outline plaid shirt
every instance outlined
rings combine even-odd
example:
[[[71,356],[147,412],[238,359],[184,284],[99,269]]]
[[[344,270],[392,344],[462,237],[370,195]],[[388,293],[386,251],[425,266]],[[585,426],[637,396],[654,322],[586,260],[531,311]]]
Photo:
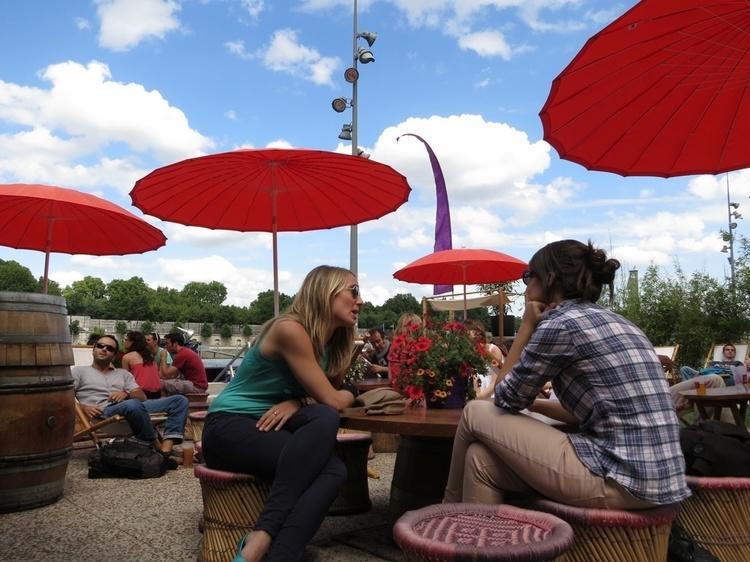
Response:
[[[679,439],[679,426],[662,369],[653,347],[641,330],[616,313],[589,302],[569,300],[544,313],[515,367],[495,388],[495,404],[515,413],[529,406],[547,381],[551,381],[562,406],[580,421],[580,433],[571,434],[569,438],[579,458],[594,474],[613,479],[638,498],[657,504],[669,504],[690,496],[685,479],[685,465]]]

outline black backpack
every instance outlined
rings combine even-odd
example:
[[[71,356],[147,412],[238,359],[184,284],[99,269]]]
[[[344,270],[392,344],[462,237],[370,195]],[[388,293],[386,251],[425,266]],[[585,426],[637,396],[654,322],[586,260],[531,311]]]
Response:
[[[117,438],[91,453],[88,459],[89,468],[88,473],[88,478],[125,478],[136,479],[155,478],[164,475],[168,467],[168,460],[161,453],[156,451],[151,447],[128,438]]]
[[[680,441],[686,464],[686,471],[687,475],[724,477],[729,476],[745,477],[750,476],[750,433],[735,425],[719,421],[699,421],[695,426],[680,429]]]

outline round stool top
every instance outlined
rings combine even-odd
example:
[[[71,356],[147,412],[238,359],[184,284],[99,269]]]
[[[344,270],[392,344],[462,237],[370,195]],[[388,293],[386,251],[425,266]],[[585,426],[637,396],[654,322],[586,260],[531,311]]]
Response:
[[[644,528],[669,524],[678,516],[680,503],[661,506],[649,509],[635,510],[616,510],[580,507],[563,504],[546,499],[531,499],[522,503],[523,507],[552,514],[572,523],[601,527],[613,527]]]
[[[252,483],[258,481],[255,477],[249,474],[224,471],[209,468],[202,464],[196,464],[194,467],[194,476],[203,482],[208,482],[217,485],[226,485],[237,482],[241,482]]]
[[[354,442],[371,442],[372,440],[370,434],[356,433],[344,433],[338,432],[336,438],[337,436],[337,442],[341,443]]]
[[[205,410],[201,410],[203,411],[189,412],[189,417],[191,420],[200,421],[204,421],[209,411]]]
[[[452,560],[464,560],[525,561],[553,559],[567,550],[573,544],[573,531],[569,525],[555,516],[506,505],[493,505],[459,503],[434,505],[404,514],[394,525],[393,534],[395,542],[405,551],[419,554],[421,558],[433,561]]]
[[[202,410],[207,410],[209,406],[209,402],[192,402],[192,401],[188,403],[189,410],[193,411],[197,410],[201,411]]]
[[[687,485],[692,489],[732,489],[736,490],[743,489],[750,489],[750,478],[746,477],[708,477],[686,476]]]

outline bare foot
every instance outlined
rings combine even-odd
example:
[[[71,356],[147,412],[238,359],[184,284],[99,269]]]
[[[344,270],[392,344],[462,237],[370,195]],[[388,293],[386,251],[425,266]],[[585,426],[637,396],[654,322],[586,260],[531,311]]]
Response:
[[[270,535],[266,531],[260,530],[249,533],[245,541],[245,545],[242,551],[242,555],[246,562],[260,562],[260,561],[270,548],[272,540]]]

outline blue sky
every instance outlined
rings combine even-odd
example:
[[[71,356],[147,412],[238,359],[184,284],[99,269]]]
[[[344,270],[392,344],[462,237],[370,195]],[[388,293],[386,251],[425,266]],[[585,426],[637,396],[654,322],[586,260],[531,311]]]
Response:
[[[391,273],[433,249],[435,189],[426,152],[415,139],[394,140],[402,133],[417,133],[433,146],[446,176],[453,224],[453,247],[491,248],[528,260],[537,248],[559,238],[593,239],[629,268],[645,269],[652,262],[670,271],[676,259],[685,271],[702,270],[723,279],[729,270],[718,231],[727,224],[726,177],[628,178],[588,170],[562,159],[544,142],[538,113],[548,95],[550,84],[588,38],[633,3],[584,0],[360,0],[358,30],[379,33],[372,49],[376,62],[359,67],[359,146],[406,175],[413,189],[410,200],[392,215],[360,225],[359,276],[364,298],[378,304],[397,293],[429,294],[432,287],[396,282]],[[65,2],[28,0],[0,4],[4,32],[0,37],[0,183],[42,183],[69,187],[103,196],[137,213],[128,195],[136,180],[155,168],[188,157],[246,147],[294,147],[351,152],[336,136],[352,112],[335,113],[329,104],[334,97],[351,97],[351,87],[342,77],[352,60],[352,0],[69,0]],[[139,256],[107,257],[52,255],[51,277],[64,285],[91,274],[107,280],[141,275],[149,284],[182,287],[187,281],[221,281],[228,287],[230,304],[246,305],[272,285],[271,236],[263,233],[240,233],[190,228],[146,217],[169,237],[166,247]],[[292,295],[308,270],[321,263],[349,266],[349,229],[341,228],[328,231],[279,234],[280,289]],[[732,196],[742,212],[749,207],[750,175],[742,171],[728,175]],[[18,260],[40,276],[44,265],[42,253],[0,247],[0,258]],[[744,221],[739,221],[738,234],[746,234]]]

